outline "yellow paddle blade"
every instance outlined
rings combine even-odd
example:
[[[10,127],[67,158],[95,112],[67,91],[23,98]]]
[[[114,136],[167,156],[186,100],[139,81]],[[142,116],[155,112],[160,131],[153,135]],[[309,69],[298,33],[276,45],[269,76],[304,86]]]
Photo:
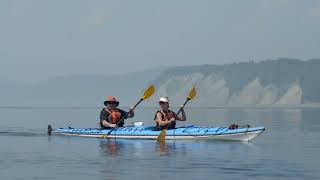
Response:
[[[163,129],[157,138],[157,140],[160,144],[161,143],[165,142],[165,140],[167,129]]]
[[[102,135],[101,138],[107,138],[109,136],[107,135]]]
[[[145,91],[142,97],[140,98],[144,100],[147,99],[153,95],[155,91],[155,87],[152,85],[150,85]]]
[[[195,85],[189,93],[188,98],[190,100],[192,100],[196,95],[196,90]]]

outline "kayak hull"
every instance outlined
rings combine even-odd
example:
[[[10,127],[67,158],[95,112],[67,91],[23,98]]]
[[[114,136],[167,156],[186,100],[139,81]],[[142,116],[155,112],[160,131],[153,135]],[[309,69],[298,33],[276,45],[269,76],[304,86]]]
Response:
[[[262,127],[248,128],[230,129],[222,127],[206,128],[199,127],[193,126],[184,127],[168,130],[167,131],[166,139],[169,140],[218,140],[237,141],[241,141],[248,142],[255,138],[264,132],[266,128]],[[117,128],[108,135],[110,129],[103,129],[91,128],[87,129],[79,128],[59,128],[51,131],[51,135],[77,136],[84,137],[105,138],[116,139],[114,138],[125,139],[157,139],[157,138],[161,131],[155,130],[155,127],[125,127],[121,128]]]

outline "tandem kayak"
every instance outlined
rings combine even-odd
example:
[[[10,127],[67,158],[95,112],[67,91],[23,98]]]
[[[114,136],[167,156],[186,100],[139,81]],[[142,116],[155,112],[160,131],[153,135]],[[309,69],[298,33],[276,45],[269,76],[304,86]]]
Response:
[[[179,127],[179,128],[167,130],[166,139],[171,140],[190,140],[194,139],[199,140],[222,140],[239,141],[243,141],[247,142],[250,141],[265,131],[265,127],[255,127],[251,128],[249,127],[245,127],[234,129],[230,129],[226,127],[199,127],[192,125],[191,126]],[[110,129],[88,128],[64,128],[52,129],[49,124],[48,130],[48,134],[53,135],[78,136],[85,137],[106,138],[139,139],[157,139],[157,138],[161,131],[157,130],[154,126],[143,126],[119,127],[112,131],[110,135],[106,136],[109,133]]]

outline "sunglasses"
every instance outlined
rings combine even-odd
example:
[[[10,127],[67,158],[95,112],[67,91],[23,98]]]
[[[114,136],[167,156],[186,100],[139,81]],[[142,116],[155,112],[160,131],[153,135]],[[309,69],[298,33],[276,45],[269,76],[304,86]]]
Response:
[[[118,102],[108,102],[108,104],[112,104],[113,105],[118,104]]]
[[[160,105],[166,104],[166,102],[164,102],[160,101],[159,104]]]

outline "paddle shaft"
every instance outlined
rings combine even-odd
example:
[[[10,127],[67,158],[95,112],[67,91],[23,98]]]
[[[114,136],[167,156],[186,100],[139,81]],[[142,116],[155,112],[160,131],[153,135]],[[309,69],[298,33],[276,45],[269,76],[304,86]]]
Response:
[[[130,111],[126,113],[126,115],[120,119],[120,120],[117,124],[117,126],[123,121],[126,119],[127,119],[128,115],[141,103],[144,99],[141,98],[138,103],[135,104],[132,110],[131,108]],[[117,128],[118,127],[115,127],[113,128],[109,131],[107,135],[110,135],[113,130]]]

